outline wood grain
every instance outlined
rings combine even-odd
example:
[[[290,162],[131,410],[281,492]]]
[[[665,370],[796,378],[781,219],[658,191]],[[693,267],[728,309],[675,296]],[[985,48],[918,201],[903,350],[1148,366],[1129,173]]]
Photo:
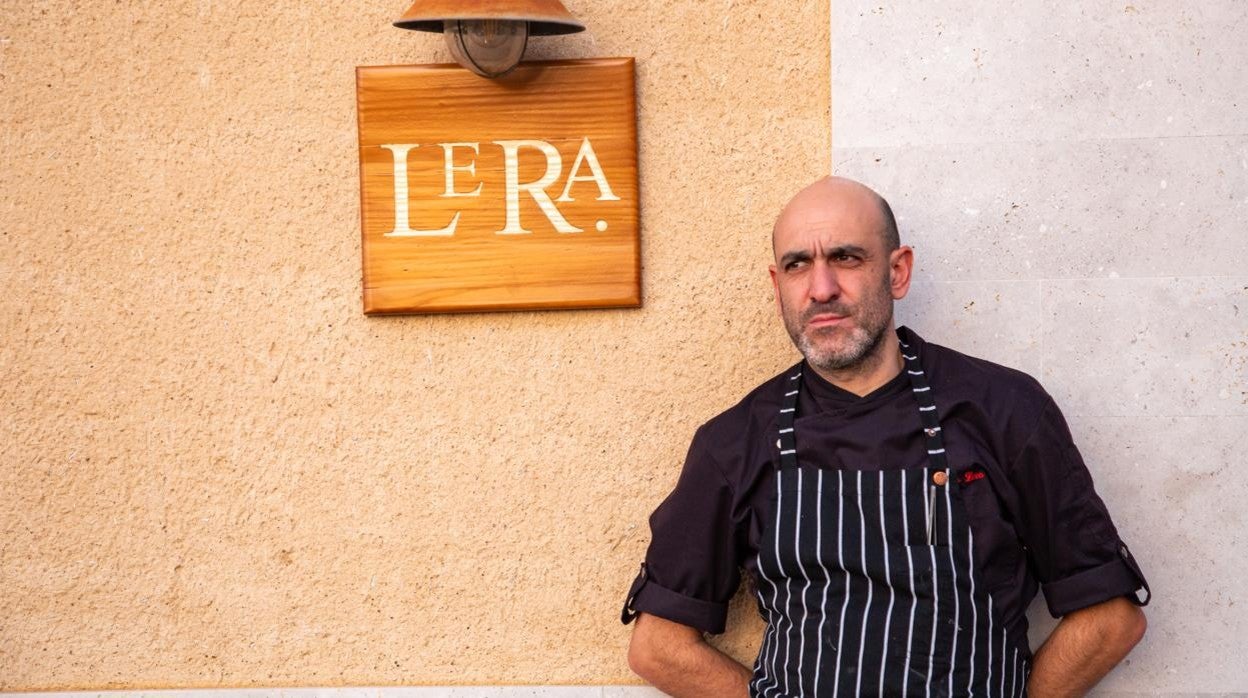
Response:
[[[632,58],[526,62],[502,80],[486,80],[454,65],[359,67],[357,71],[364,312],[368,314],[639,306],[640,302],[639,229],[634,62]],[[553,201],[563,191],[585,139],[589,139],[611,193],[619,200],[600,200],[602,191],[586,161],[581,163],[567,201],[554,201],[558,213],[583,232],[559,232],[531,194],[518,191],[519,224],[532,233],[499,234],[506,224],[505,155],[499,141],[541,141],[555,147],[561,159],[560,173],[545,191]],[[407,153],[409,222],[412,229],[439,229],[460,213],[454,235],[434,237],[387,237],[396,227],[395,153],[386,144],[419,144]],[[549,160],[537,147],[517,148],[515,180],[522,184],[541,179]],[[476,143],[478,149],[456,148],[454,166],[474,165],[476,171],[458,170],[454,173],[455,192],[471,192],[480,183],[478,196],[445,197],[445,143]]]

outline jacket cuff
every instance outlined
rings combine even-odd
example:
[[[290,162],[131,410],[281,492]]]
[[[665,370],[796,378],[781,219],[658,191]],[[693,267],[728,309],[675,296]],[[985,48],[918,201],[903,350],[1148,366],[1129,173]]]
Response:
[[[1074,611],[1124,595],[1139,607],[1147,605],[1152,596],[1148,584],[1126,545],[1119,542],[1119,557],[1099,566],[1041,585],[1051,615],[1056,618],[1064,616]],[[1137,593],[1142,588],[1145,593],[1142,600]]]
[[[724,633],[728,604],[710,602],[685,595],[659,585],[650,578],[646,565],[642,562],[641,569],[630,589],[621,613],[621,622],[627,624],[633,620],[639,612],[644,612],[712,634]]]

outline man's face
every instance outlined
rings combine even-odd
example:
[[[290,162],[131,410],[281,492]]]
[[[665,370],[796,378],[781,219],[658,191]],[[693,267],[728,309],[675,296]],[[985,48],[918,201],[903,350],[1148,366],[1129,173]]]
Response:
[[[873,352],[892,326],[894,299],[905,295],[909,273],[899,289],[890,272],[897,258],[910,254],[906,247],[889,254],[882,235],[883,222],[876,203],[855,190],[826,196],[798,198],[785,211],[775,229],[774,244],[777,263],[770,268],[779,310],[789,335],[809,363],[824,371],[839,371],[855,367]]]

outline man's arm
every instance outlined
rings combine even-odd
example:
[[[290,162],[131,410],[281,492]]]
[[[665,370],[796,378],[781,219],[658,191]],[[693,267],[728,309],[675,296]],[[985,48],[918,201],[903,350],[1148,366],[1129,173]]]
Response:
[[[1125,657],[1144,635],[1146,622],[1143,612],[1123,596],[1066,614],[1035,655],[1027,693],[1037,698],[1080,696],[1085,694]]]
[[[629,666],[634,672],[657,688],[675,698],[721,697],[728,698],[748,697],[748,682],[752,676],[750,670],[705,642],[701,632],[694,628],[643,612],[637,615],[628,653]]]

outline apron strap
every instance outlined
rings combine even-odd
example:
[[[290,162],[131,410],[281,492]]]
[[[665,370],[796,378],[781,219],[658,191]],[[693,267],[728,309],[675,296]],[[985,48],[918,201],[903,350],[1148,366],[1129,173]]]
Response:
[[[944,441],[939,416],[931,390],[921,366],[917,350],[899,339],[903,359],[913,393],[919,406],[919,414],[926,438],[926,448],[929,460],[934,470],[947,470],[947,464]]]
[[[788,379],[784,383],[784,393],[778,420],[779,438],[777,443],[780,451],[780,469],[797,469],[795,430],[794,429],[795,416],[802,375],[802,363],[800,362],[790,370]]]
[[[938,411],[920,362],[917,350],[899,339],[901,352],[913,394],[918,405],[919,414],[925,436],[928,459],[934,471],[942,471],[948,468],[941,425]],[[778,442],[781,469],[797,469],[796,442],[794,428],[795,416],[802,377],[803,362],[799,362],[789,372],[788,378],[784,383],[784,390],[778,420]]]

